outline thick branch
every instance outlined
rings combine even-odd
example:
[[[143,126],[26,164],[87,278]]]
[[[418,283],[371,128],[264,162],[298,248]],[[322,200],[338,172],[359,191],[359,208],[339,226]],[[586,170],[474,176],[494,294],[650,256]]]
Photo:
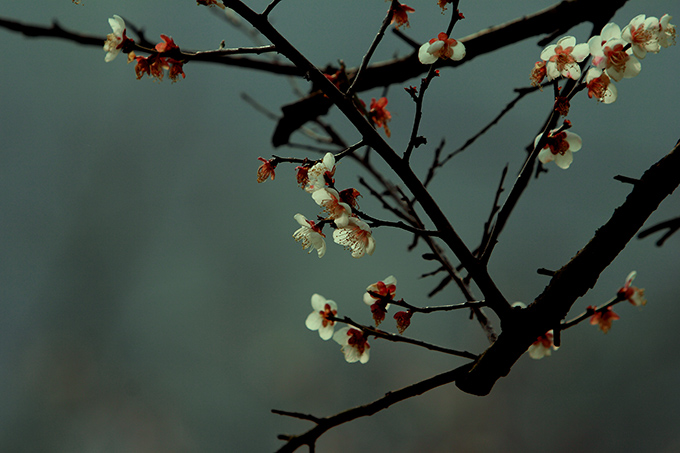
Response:
[[[478,395],[487,395],[497,380],[508,374],[512,366],[538,337],[559,324],[566,316],[575,301],[594,286],[600,274],[625,247],[665,197],[671,194],[680,183],[680,144],[676,145],[670,153],[646,171],[621,206],[617,208],[607,223],[597,230],[590,242],[556,273],[541,295],[525,310],[515,309],[504,325],[504,330],[497,340],[480,358],[465,377],[458,380],[456,384],[463,391]]]
[[[370,416],[389,407],[394,404],[421,394],[433,389],[453,382],[465,373],[469,368],[469,363],[453,370],[441,374],[393,392],[389,392],[379,399],[371,403],[353,408],[327,418],[319,419],[316,427],[299,436],[289,436],[286,444],[277,453],[293,452],[304,444],[312,447],[318,438],[329,429],[361,417]]]

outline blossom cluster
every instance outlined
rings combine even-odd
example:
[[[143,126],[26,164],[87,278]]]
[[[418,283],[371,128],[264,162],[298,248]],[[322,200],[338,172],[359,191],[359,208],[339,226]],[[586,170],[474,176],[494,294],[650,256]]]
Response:
[[[352,211],[358,207],[356,198],[360,196],[359,192],[352,188],[343,190],[339,192],[334,188],[336,165],[335,158],[332,153],[327,153],[322,160],[310,167],[306,166],[297,167],[297,181],[305,191],[311,194],[313,200],[322,207],[326,215],[319,223],[309,220],[299,212],[294,217],[301,227],[292,234],[296,241],[301,242],[304,249],[317,250],[319,258],[323,257],[326,250],[325,235],[322,231],[324,225],[331,224],[334,229],[333,234],[333,241],[351,251],[352,258],[360,258],[367,254],[371,255],[375,249],[375,240],[372,235],[371,228]],[[273,168],[266,160],[258,171],[258,180],[270,171],[273,180]]]
[[[341,350],[345,357],[346,361],[352,363],[356,362],[365,363],[369,360],[369,352],[370,346],[367,340],[367,332],[355,327],[346,327],[334,332],[337,316],[337,305],[334,301],[326,299],[318,294],[313,294],[311,300],[313,310],[306,319],[305,324],[308,329],[319,332],[319,336],[324,340],[332,338],[342,346]],[[384,279],[372,284],[367,287],[363,297],[363,302],[370,306],[377,327],[384,318],[387,310],[395,295],[397,279],[391,275]],[[399,333],[402,334],[409,325],[413,313],[409,310],[397,312],[394,316]]]
[[[337,315],[337,305],[334,301],[329,300],[318,294],[314,294],[311,298],[311,303],[313,310],[306,319],[305,324],[307,328],[313,331],[318,331],[321,339],[328,340],[332,338],[339,344],[347,362],[352,363],[359,362],[363,364],[369,360],[369,353],[370,347],[366,336],[362,330],[352,327],[344,327],[335,332],[334,329],[336,323],[335,318]]]
[[[178,80],[179,76],[186,77],[183,68],[184,61],[173,58],[179,54],[179,48],[171,37],[161,34],[162,41],[155,46],[152,52],[148,57],[136,56],[131,49],[134,41],[126,36],[126,26],[124,21],[119,15],[115,15],[109,19],[109,23],[112,29],[112,33],[108,35],[103,48],[107,53],[105,57],[106,62],[112,61],[122,51],[129,53],[128,62],[132,61],[136,61],[135,70],[137,79],[140,79],[146,74],[160,81],[164,76],[164,71],[167,71],[169,78],[174,82]]]
[[[644,299],[644,289],[642,289],[632,286],[632,282],[636,275],[636,271],[632,271],[627,277],[624,286],[617,291],[616,298],[599,308],[592,306],[588,306],[586,310],[586,314],[579,318],[579,321],[588,318],[591,325],[596,325],[603,333],[607,333],[611,329],[613,321],[621,319],[619,315],[615,313],[612,309],[613,304],[627,300],[633,305],[640,307],[646,304],[646,299]],[[555,346],[553,336],[554,332],[551,330],[537,338],[527,351],[530,356],[535,359],[540,359],[546,356],[550,356],[552,351],[559,348]],[[514,304],[524,308],[524,304],[519,302]]]
[[[587,89],[588,96],[606,104],[614,103],[618,96],[618,90],[613,81],[619,82],[623,79],[637,76],[641,70],[641,61],[649,52],[658,53],[662,47],[667,47],[675,43],[676,29],[670,22],[672,17],[667,14],[660,18],[638,15],[622,30],[617,24],[609,23],[602,28],[600,35],[594,36],[586,43],[576,43],[574,36],[566,36],[544,49],[540,56],[541,60],[535,64],[530,77],[533,86],[539,86],[544,79],[553,80],[561,77],[577,80],[584,79],[583,83]],[[544,164],[553,161],[562,169],[568,169],[574,159],[572,154],[581,148],[582,141],[578,135],[560,129],[550,131],[538,156],[539,161]],[[568,112],[569,102],[567,98],[558,96],[555,103],[555,109],[565,116]],[[581,65],[588,57],[592,57],[592,65],[583,78]],[[537,137],[533,145],[537,146],[543,134]]]
[[[466,53],[465,45],[455,39],[451,38],[445,33],[441,32],[437,37],[432,39],[425,43],[419,48],[418,55],[419,61],[423,64],[431,65],[440,59],[444,60],[449,59],[456,61],[460,60],[465,57]],[[403,25],[410,27],[408,14],[415,12],[415,9],[404,4],[397,3],[391,8],[392,16],[392,23],[398,28]],[[446,4],[451,2],[451,0],[438,0],[438,5],[442,8],[442,15],[446,9]],[[456,13],[461,20],[464,16],[459,12]]]
[[[642,15],[635,16],[622,30],[616,23],[608,23],[602,29],[599,35],[591,37],[588,42],[576,44],[576,39],[572,36],[566,36],[544,49],[540,56],[541,60],[536,63],[530,77],[533,86],[539,86],[543,79],[552,80],[562,77],[579,80],[582,76],[580,63],[592,56],[592,66],[585,75],[585,80],[588,90],[588,96],[606,104],[612,103],[617,99],[618,91],[612,82],[637,76],[641,71],[641,60],[649,53],[658,53],[662,48],[675,44],[676,28],[670,21],[672,17],[667,14],[659,18]]]

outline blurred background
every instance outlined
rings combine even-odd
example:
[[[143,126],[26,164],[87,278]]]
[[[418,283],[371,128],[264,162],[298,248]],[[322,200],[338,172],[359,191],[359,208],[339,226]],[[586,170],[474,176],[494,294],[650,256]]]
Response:
[[[361,299],[366,286],[393,274],[398,279],[397,296],[417,306],[463,302],[453,286],[427,300],[439,278],[419,278],[435,266],[419,259],[425,248],[408,253],[409,235],[383,228],[373,230],[378,245],[374,256],[357,259],[332,242],[323,260],[304,252],[293,239],[298,211],[312,219],[320,209],[296,184],[292,166],[280,165],[275,181],[256,184],[257,156],[319,156],[299,149],[273,149],[269,141],[275,124],[240,98],[244,92],[272,111],[298,98],[285,77],[210,64],[188,63],[184,81],[138,79],[123,55],[106,64],[103,49],[50,39],[32,39],[1,29],[0,106],[0,452],[223,452],[272,451],[281,446],[276,434],[305,432],[311,424],[269,413],[274,408],[325,416],[378,398],[385,393],[461,365],[463,360],[410,346],[373,340],[368,364],[347,364],[335,342],[325,342],[304,326],[313,292],[338,302],[340,313],[370,324],[370,312]],[[678,256],[680,235],[658,248],[652,239],[635,240],[602,275],[595,289],[575,304],[573,315],[610,299],[634,268],[650,302],[643,309],[621,304],[615,310],[621,317],[606,336],[587,322],[564,333],[562,349],[540,362],[525,356],[487,397],[473,397],[450,385],[330,431],[319,440],[318,451],[463,452],[679,451],[680,353]],[[490,273],[509,300],[531,302],[550,280],[535,269],[558,269],[583,246],[631,190],[611,178],[619,174],[635,178],[666,154],[680,137],[676,109],[680,96],[680,48],[675,46],[642,60],[642,74],[618,84],[619,100],[602,106],[582,93],[573,102],[569,117],[584,143],[569,171],[548,165],[549,172],[534,180],[512,216],[490,263]],[[437,144],[446,137],[446,153],[454,150],[490,121],[514,96],[512,88],[528,86],[530,72],[542,49],[534,38],[476,59],[435,79],[426,98],[422,132],[430,142],[416,151],[413,164],[423,176]],[[469,247],[477,245],[505,164],[514,176],[552,104],[551,91],[528,96],[492,130],[443,169],[430,187]],[[167,33],[181,48],[202,50],[253,45],[243,33],[193,1],[35,1],[5,0],[0,7],[0,16],[48,26],[55,18],[65,28],[103,37],[111,31],[107,21],[114,13],[143,28],[151,42]],[[350,68],[359,64],[388,8],[383,1],[286,0],[270,16],[287,38],[320,67],[343,60]],[[437,316],[416,316],[406,335],[441,345],[479,352],[487,345],[482,330],[462,312]],[[452,34],[459,38],[553,5],[553,1],[481,1],[460,3],[465,18]],[[393,146],[402,151],[410,134],[414,103],[399,85],[388,90]],[[433,1],[415,3],[407,35],[422,43],[446,28],[448,20]],[[630,1],[613,18],[623,28],[636,14],[680,16],[677,1]],[[373,61],[409,54],[410,47],[388,32]],[[335,174],[338,187],[358,187],[359,168],[344,160]],[[678,194],[666,201],[647,225],[679,215]],[[326,117],[351,144],[359,138],[335,110]],[[373,199],[363,197],[360,207],[375,217],[390,218]],[[589,23],[569,31],[582,43],[590,35]],[[367,104],[382,91],[360,93]],[[268,2],[251,1],[253,9],[262,10]],[[292,141],[310,143],[298,133]]]

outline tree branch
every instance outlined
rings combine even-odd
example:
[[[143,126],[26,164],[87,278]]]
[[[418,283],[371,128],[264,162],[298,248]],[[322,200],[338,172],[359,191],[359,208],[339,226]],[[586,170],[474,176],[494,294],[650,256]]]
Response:
[[[624,248],[662,201],[680,185],[680,144],[676,144],[672,151],[646,171],[621,206],[615,210],[609,221],[599,228],[589,243],[555,274],[546,288],[526,310],[515,309],[503,325],[503,331],[496,342],[483,353],[466,376],[458,380],[456,384],[460,389],[471,394],[484,395],[489,393],[498,379],[508,374],[512,366],[538,337],[559,324],[577,299],[594,286],[600,274]]]

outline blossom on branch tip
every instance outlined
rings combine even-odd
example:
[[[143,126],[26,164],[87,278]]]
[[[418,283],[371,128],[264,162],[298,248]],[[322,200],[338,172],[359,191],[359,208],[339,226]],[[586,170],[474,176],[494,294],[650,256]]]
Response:
[[[163,80],[163,70],[170,67],[166,59],[158,55],[152,55],[148,57],[143,57],[139,56],[135,57],[136,62],[135,71],[138,79],[141,79],[145,73],[159,81]]]
[[[624,286],[618,290],[617,295],[627,300],[632,304],[636,306],[641,306],[646,305],[647,301],[644,297],[644,290],[630,285],[636,276],[636,271],[632,271],[627,277]]]
[[[620,29],[617,24],[610,23],[604,26],[600,35],[591,37],[588,43],[592,57],[592,64],[599,69],[605,70],[610,78],[617,82],[624,78],[631,78],[637,76],[641,70],[641,64],[636,57],[632,55],[633,51],[621,37]]]
[[[308,175],[309,167],[303,166],[299,166],[295,168],[296,174],[296,178],[298,185],[299,185],[304,189],[307,184],[309,180]]]
[[[386,104],[387,106],[388,101],[386,97],[382,97],[376,101],[376,99],[372,98],[370,109],[368,113],[369,118],[372,120],[376,127],[384,127],[387,137],[392,136],[389,128],[386,123],[391,120],[391,116],[390,112],[385,109]]]
[[[124,46],[134,42],[126,36],[126,26],[124,21],[119,15],[114,15],[113,18],[108,19],[110,25],[112,29],[112,33],[108,34],[105,42],[103,48],[107,53],[105,57],[105,62],[109,62],[116,58],[117,55],[122,51]]]
[[[541,163],[545,164],[554,160],[557,165],[563,169],[567,169],[573,161],[573,153],[579,150],[582,145],[581,137],[576,134],[569,131],[558,131],[554,130],[549,133],[546,143],[539,153],[538,158]],[[539,134],[534,141],[534,146],[537,146],[543,134]]]
[[[303,249],[310,249],[308,253],[315,249],[317,250],[319,259],[324,256],[326,249],[325,237],[320,228],[316,225],[314,221],[307,220],[306,217],[299,213],[294,216],[294,219],[302,226],[294,232],[293,236],[296,241],[302,243]]]
[[[335,156],[331,153],[327,153],[324,157],[321,162],[318,162],[309,169],[306,174],[307,178],[304,188],[308,193],[312,193],[329,185],[334,183],[333,179],[335,172]],[[298,181],[300,180],[298,172]]]
[[[647,52],[658,53],[661,47],[658,40],[659,20],[655,17],[646,18],[645,14],[641,14],[632,19],[628,25],[621,31],[621,38],[632,45],[632,49],[635,56],[640,59],[645,59]]]
[[[541,82],[542,82],[546,75],[546,62],[542,60],[537,62],[536,62],[530,76],[531,86],[540,86]]]
[[[400,311],[396,313],[393,318],[396,320],[397,329],[400,334],[404,334],[403,333],[410,325],[411,320],[413,313],[410,309],[406,311]]]
[[[418,53],[419,61],[423,64],[434,64],[439,58],[444,59],[451,59],[455,61],[458,61],[464,58],[466,54],[465,46],[460,42],[452,38],[449,38],[447,34],[442,32],[438,34],[438,37],[432,39],[421,46]]]
[[[612,311],[611,307],[607,307],[607,308],[603,310],[597,311],[590,317],[590,325],[597,325],[603,333],[607,333],[610,329],[614,320],[621,319],[616,313]],[[596,307],[591,306],[587,308],[590,310],[595,310]]]
[[[167,58],[167,62],[169,66],[168,71],[168,77],[173,81],[171,82],[176,82],[180,74],[185,79],[185,74],[183,70],[183,66],[184,62],[171,58]]]
[[[352,252],[352,257],[357,258],[363,257],[365,254],[372,255],[375,249],[375,242],[370,227],[362,220],[356,217],[350,217],[349,222],[345,227],[337,228],[333,233],[334,242],[345,247]]]
[[[675,45],[676,41],[676,29],[675,25],[669,23],[673,16],[666,14],[659,19],[658,40],[660,45],[665,48],[671,45]]]
[[[318,294],[313,294],[311,298],[311,304],[314,310],[306,319],[305,324],[307,328],[314,331],[318,330],[321,339],[328,340],[333,337],[335,321],[328,318],[337,316],[337,305],[334,301],[325,299],[324,297]]]
[[[536,359],[540,359],[546,356],[550,356],[552,351],[559,349],[554,345],[553,338],[553,331],[551,330],[546,333],[546,334],[539,336],[535,342],[528,348],[528,352],[531,358]]]
[[[273,180],[275,179],[275,171],[276,165],[272,164],[272,160],[268,160],[261,157],[257,158],[263,163],[258,167],[257,174],[257,182],[261,183],[270,178]]]
[[[546,75],[549,81],[555,79],[561,76],[577,80],[581,75],[581,70],[578,64],[584,60],[589,54],[588,44],[584,43],[576,45],[576,39],[572,36],[567,36],[562,38],[556,43],[545,48],[539,57],[546,62]]]
[[[601,70],[597,68],[590,68],[586,74],[586,81],[589,99],[594,97],[599,101],[608,104],[615,102],[617,98],[618,92],[616,87],[611,81],[609,76]]]
[[[340,200],[348,205],[354,209],[358,209],[359,208],[357,200],[358,197],[361,197],[361,195],[356,189],[352,188],[348,188],[343,190],[339,192]]]
[[[370,307],[375,324],[378,326],[385,318],[389,305],[388,301],[393,300],[396,289],[396,278],[391,275],[383,281],[379,281],[368,286],[364,294],[363,299],[364,303],[370,306]]]
[[[379,281],[368,286],[365,294],[364,292],[363,300],[366,305],[371,305],[378,300],[387,300],[385,299],[393,300],[395,295],[397,280],[392,274],[382,281]],[[378,297],[374,296],[375,293]]]
[[[335,341],[342,346],[341,350],[343,353],[347,362],[352,363],[359,362],[363,364],[367,363],[369,359],[369,354],[370,346],[362,331],[352,327],[346,327],[337,331],[333,336],[334,341]]]
[[[410,26],[407,14],[415,11],[415,9],[404,4],[399,3],[392,8],[393,14],[392,23],[396,23],[395,28],[398,28],[403,25],[408,28]]]
[[[347,226],[352,212],[351,207],[347,204],[341,201],[338,193],[335,189],[329,188],[323,188],[313,192],[312,197],[316,203],[322,207],[327,212],[338,228],[342,228]]]
[[[452,0],[438,0],[438,4],[442,10],[442,15],[447,10],[446,6],[447,4],[452,2]]]
[[[173,39],[163,34],[159,35],[163,41],[155,45],[155,50],[160,53],[164,52],[168,52],[179,48],[175,43]]]

